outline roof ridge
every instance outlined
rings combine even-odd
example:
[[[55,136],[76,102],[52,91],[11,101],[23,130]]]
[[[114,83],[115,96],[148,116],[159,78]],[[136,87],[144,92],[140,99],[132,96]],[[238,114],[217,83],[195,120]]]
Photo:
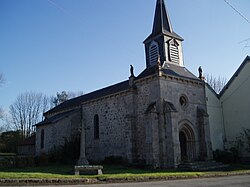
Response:
[[[223,88],[219,94],[218,93],[220,99],[222,96],[228,88],[233,81],[234,81],[235,77],[237,77],[246,64],[247,63],[250,61],[250,56],[247,55],[246,57],[235,72],[224,87]]]
[[[64,108],[67,108],[72,107],[77,105],[74,103],[82,102],[86,100],[91,100],[104,96],[119,92],[119,91],[127,89],[129,86],[129,80],[126,80],[121,82],[102,88],[85,94],[68,100],[55,107],[44,113],[44,115],[51,114],[61,110]]]

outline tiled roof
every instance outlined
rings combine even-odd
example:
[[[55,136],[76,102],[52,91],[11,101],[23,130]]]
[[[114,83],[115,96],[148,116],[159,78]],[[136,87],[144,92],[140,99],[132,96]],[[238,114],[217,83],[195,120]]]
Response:
[[[164,35],[166,35],[180,40],[183,41],[184,39],[180,36],[174,32],[171,32],[171,33],[167,31],[164,30],[162,33]],[[156,37],[154,34],[152,34],[148,36],[144,41],[145,44],[147,41],[152,39]]]
[[[176,65],[166,63],[164,67],[162,67],[162,71],[164,74],[173,76],[183,78],[191,79],[196,80],[200,80],[188,70],[184,67]],[[138,79],[151,75],[155,74],[157,70],[158,67],[157,66],[153,66],[153,67],[145,69],[137,78]]]
[[[144,43],[148,41],[150,39],[152,39],[160,34],[166,35],[180,40],[183,40],[183,38],[178,35],[174,32],[173,31],[170,20],[164,0],[157,0],[156,5],[154,20],[152,33],[151,34],[144,42]]]
[[[163,68],[163,72],[168,75],[170,75],[186,78],[198,80],[201,80],[199,79],[187,69],[184,67],[177,65],[169,64],[167,62]]]
[[[59,105],[52,109],[46,112],[45,115],[58,112],[64,110],[69,109],[73,107],[76,107],[81,105],[81,103],[89,101],[96,99],[119,92],[129,89],[129,81],[127,80],[128,81],[121,82],[117,84],[101,89],[84,95],[68,100]]]
[[[157,0],[156,5],[154,20],[153,29],[152,34],[154,34],[156,35],[163,32],[163,30],[171,33],[172,32],[172,28],[169,17],[167,11],[164,1],[165,0]]]
[[[59,112],[65,110],[69,110],[73,108],[76,108],[81,105],[81,103],[93,100],[102,97],[124,91],[129,89],[129,81],[127,80],[128,81],[121,82],[117,84],[98,90],[69,100],[65,102],[46,112],[45,115]],[[191,79],[200,80],[190,72],[184,67],[179,66],[170,64],[162,68],[162,70],[164,74],[169,75]],[[155,67],[148,68],[143,71],[136,79],[137,80],[141,78],[155,74],[157,66],[153,66]],[[44,123],[48,123],[50,122],[45,120],[45,121],[38,124],[36,125],[44,125]],[[57,119],[61,116],[56,116]]]
[[[41,126],[47,125],[53,123],[54,123],[62,119],[66,118],[70,115],[77,111],[77,109],[73,109],[71,110],[57,114],[51,117],[47,118],[41,122],[35,125],[36,127]]]

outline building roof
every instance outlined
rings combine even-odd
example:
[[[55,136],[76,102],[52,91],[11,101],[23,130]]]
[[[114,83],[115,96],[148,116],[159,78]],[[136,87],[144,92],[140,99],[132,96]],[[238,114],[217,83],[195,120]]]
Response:
[[[182,38],[174,32],[173,31],[169,16],[165,5],[164,0],[157,0],[156,5],[154,20],[152,32],[150,36],[143,42],[145,42],[149,39],[151,39],[161,34],[167,35],[178,39],[183,40],[183,38]]]
[[[201,80],[199,79],[187,69],[184,67],[177,65],[166,63],[162,68],[162,72],[166,75],[174,76],[176,77],[189,79],[196,80]],[[152,67],[151,67],[144,70],[137,78],[138,79],[155,74],[157,70],[158,66],[157,65]]]
[[[54,113],[60,112],[65,110],[69,110],[76,107],[81,105],[81,103],[86,102],[116,93],[127,90],[130,88],[129,83],[129,81],[127,80],[114,85],[86,94],[66,101],[59,105],[44,113],[44,115],[48,115]],[[200,80],[184,67],[179,66],[177,65],[167,64],[162,69],[162,71],[165,75],[169,75],[177,77],[191,79],[196,80]],[[136,78],[136,80],[155,74],[157,69],[156,70],[157,66],[154,66],[150,68],[147,68],[140,74]],[[51,121],[50,121],[46,120],[36,125],[37,126],[44,125],[50,123]],[[54,117],[56,118],[51,119],[49,120],[55,121],[53,120],[57,120],[63,116],[60,115]],[[64,116],[65,116],[67,112],[65,113],[60,113]]]
[[[219,98],[219,94],[217,94],[213,88],[207,83],[205,83],[206,88],[210,90],[212,94],[213,93],[217,98]]]
[[[44,115],[46,115],[58,112],[64,110],[69,109],[73,107],[80,106],[81,104],[81,103],[89,101],[112,94],[123,91],[129,89],[129,81],[127,80],[114,85],[89,93],[72,99],[66,101],[59,105],[44,113]]]
[[[162,33],[164,31],[172,33],[172,26],[168,15],[164,1],[165,0],[157,0],[156,5],[154,20],[152,34],[157,35],[160,33]]]
[[[224,87],[219,94],[219,98],[223,95],[230,86],[235,79],[240,73],[246,64],[246,63],[250,61],[250,56],[247,56],[236,71],[231,78]]]
[[[69,116],[77,111],[77,109],[73,109],[71,110],[57,114],[51,117],[47,118],[41,122],[35,125],[36,127],[41,126],[47,125],[53,123],[54,123],[68,117]]]

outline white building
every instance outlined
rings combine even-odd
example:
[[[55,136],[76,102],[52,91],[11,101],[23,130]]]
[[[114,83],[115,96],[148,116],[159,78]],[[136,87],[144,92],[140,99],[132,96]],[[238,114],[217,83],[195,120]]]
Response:
[[[207,105],[209,117],[211,138],[213,150],[219,149],[222,150],[230,150],[230,148],[235,147],[237,142],[236,138],[240,137],[244,130],[245,129],[250,129],[250,65],[250,58],[248,55],[240,66],[219,94],[216,94],[212,88],[207,85],[206,87]],[[248,150],[250,146],[248,141],[246,140],[239,146],[240,156],[245,158],[250,156],[250,154]]]

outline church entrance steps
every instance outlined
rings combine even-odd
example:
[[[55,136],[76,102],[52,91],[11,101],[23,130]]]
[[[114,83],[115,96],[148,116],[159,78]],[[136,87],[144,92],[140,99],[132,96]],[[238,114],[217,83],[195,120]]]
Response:
[[[184,162],[179,165],[178,168],[186,171],[204,171],[213,170],[224,169],[228,167],[229,167],[229,165],[221,163],[222,162],[218,162],[211,160],[213,161],[204,161],[188,162]]]

